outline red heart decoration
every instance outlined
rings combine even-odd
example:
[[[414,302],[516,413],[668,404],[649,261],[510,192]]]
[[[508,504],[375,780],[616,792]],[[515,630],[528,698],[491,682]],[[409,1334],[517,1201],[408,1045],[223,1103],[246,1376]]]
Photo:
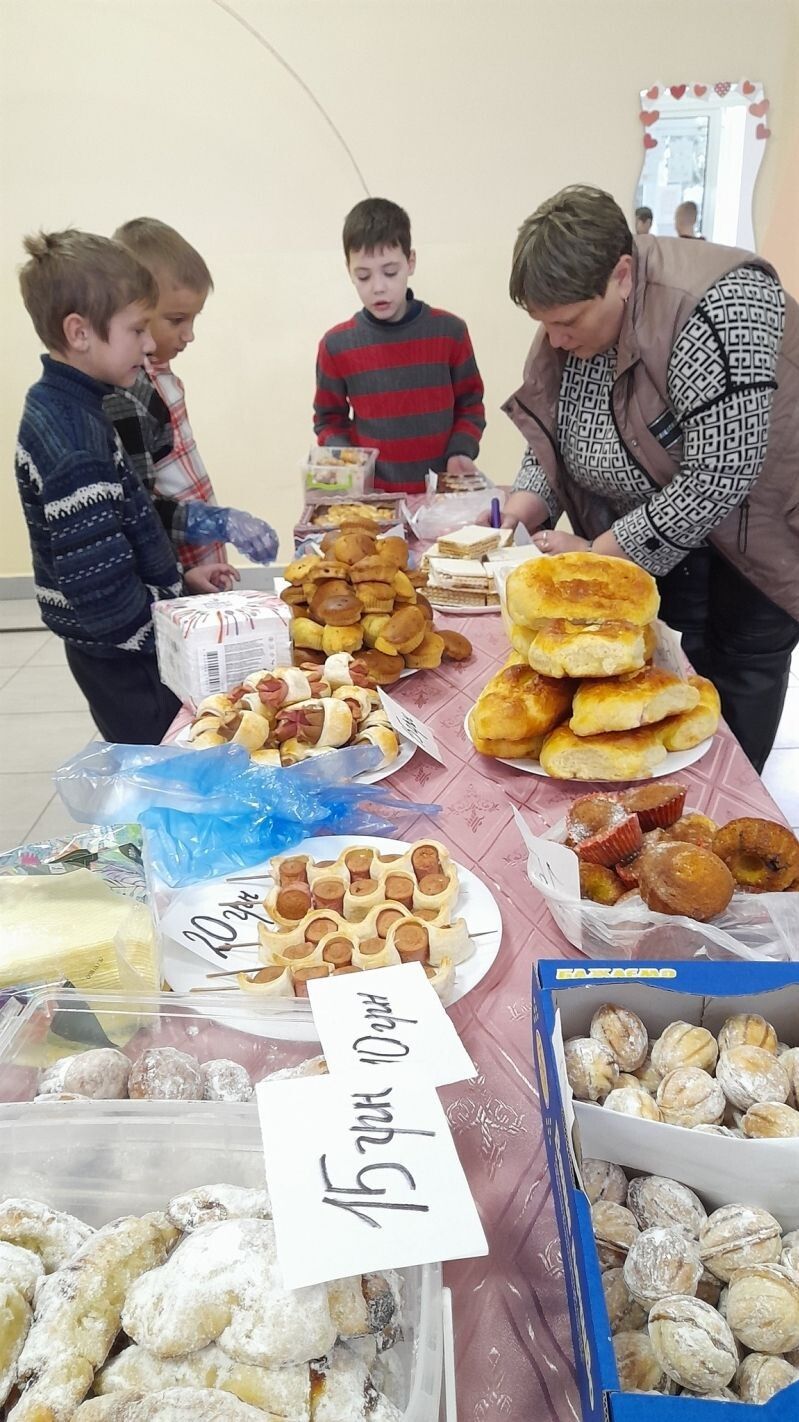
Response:
[[[769,107],[769,100],[765,98],[759,102],[750,104],[749,107],[749,113],[758,118],[764,117]]]
[[[749,95],[755,92],[756,86],[747,80],[744,80],[741,85],[741,90],[744,95]]]
[[[693,88],[695,96],[699,98],[703,97],[707,92],[708,85],[699,84],[695,84]]]
[[[650,111],[641,111],[639,114],[639,120],[644,126],[648,127],[655,123],[660,117],[660,113],[657,109]]]
[[[670,92],[674,99],[678,100],[682,98],[686,91],[686,84],[676,85],[670,86]]]
[[[643,138],[643,142],[645,149],[653,149],[658,145],[658,141],[649,133],[645,131]],[[757,127],[762,127],[762,124]],[[759,132],[757,136],[760,136]]]
[[[721,97],[727,96],[731,88],[731,83],[727,81],[722,81],[715,84],[714,89],[715,93]]]
[[[646,97],[652,100],[656,99],[659,95],[659,87],[656,84],[646,91]]]
[[[771,136],[771,131],[764,123],[758,123],[756,130],[756,139],[760,140],[764,140]],[[645,135],[645,141],[648,136],[649,135]]]

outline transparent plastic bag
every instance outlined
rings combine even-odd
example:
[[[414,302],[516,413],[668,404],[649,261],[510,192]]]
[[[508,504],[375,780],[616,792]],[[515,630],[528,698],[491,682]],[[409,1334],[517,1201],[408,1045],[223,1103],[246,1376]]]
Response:
[[[352,784],[353,775],[377,768],[382,756],[377,746],[352,747],[287,768],[266,768],[253,763],[244,747],[231,744],[198,753],[187,748],[114,745],[100,742],[88,746],[56,771],[55,786],[74,819],[85,822],[138,821],[144,831],[145,863],[158,879],[173,887],[249,867],[316,834],[392,834],[398,825],[387,817],[388,810],[409,820],[421,814],[438,813],[439,807],[395,799],[387,787]]]
[[[707,958],[711,960],[799,961],[799,892],[751,894],[736,892],[726,910],[707,924],[679,915],[666,915],[648,908],[642,900],[634,899],[612,906],[570,897],[560,889],[543,881],[535,871],[534,860],[528,859],[527,873],[531,883],[543,896],[556,923],[569,942],[590,958],[644,960]],[[559,842],[563,840],[564,822],[560,822],[546,837]]]
[[[492,487],[484,490],[466,494],[432,495],[430,499],[419,506],[412,516],[412,526],[417,537],[423,541],[435,541],[438,537],[475,522],[480,515],[490,509],[492,500],[497,497],[501,507],[506,496],[503,490]]]

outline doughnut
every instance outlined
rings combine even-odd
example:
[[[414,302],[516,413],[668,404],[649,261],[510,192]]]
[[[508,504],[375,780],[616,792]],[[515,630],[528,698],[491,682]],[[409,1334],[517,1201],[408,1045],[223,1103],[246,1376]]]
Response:
[[[733,820],[717,831],[713,841],[713,851],[726,865],[738,886],[751,892],[776,892],[787,888],[799,875],[799,842],[789,829],[777,823],[762,819],[744,817]]]

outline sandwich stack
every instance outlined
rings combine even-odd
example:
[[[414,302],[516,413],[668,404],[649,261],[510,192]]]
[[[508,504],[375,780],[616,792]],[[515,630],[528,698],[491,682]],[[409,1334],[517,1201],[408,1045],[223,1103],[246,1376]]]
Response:
[[[655,621],[660,599],[655,581],[647,572],[628,561],[585,552],[531,559],[513,570],[506,583],[506,597],[513,653],[506,665],[483,690],[469,717],[470,736],[479,752],[504,758],[539,759],[543,769],[556,778],[587,780],[628,780],[650,778],[671,751],[691,749],[716,731],[720,713],[719,697],[711,682],[699,677],[682,677],[651,663],[657,640]]]
[[[511,531],[507,529],[493,530],[472,524],[440,538],[426,553],[424,563],[428,576],[427,594],[432,605],[442,607],[499,607],[500,600],[489,564],[483,560],[491,553],[503,547],[510,541]]]

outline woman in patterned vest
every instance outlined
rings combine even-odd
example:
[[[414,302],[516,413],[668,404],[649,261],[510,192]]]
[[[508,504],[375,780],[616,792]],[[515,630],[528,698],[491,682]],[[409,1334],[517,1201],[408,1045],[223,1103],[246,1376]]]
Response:
[[[697,671],[718,686],[725,717],[757,770],[761,771],[775,738],[788,684],[791,653],[799,639],[799,305],[785,293],[773,268],[752,253],[718,245],[631,235],[623,212],[609,193],[575,185],[547,201],[521,226],[514,251],[509,293],[540,325],[526,364],[523,384],[503,407],[527,440],[527,448],[502,517],[508,527],[523,521],[544,554],[584,549],[633,560],[659,579],[664,620],[683,633],[683,648]],[[553,531],[562,513],[567,514],[574,533]]]

